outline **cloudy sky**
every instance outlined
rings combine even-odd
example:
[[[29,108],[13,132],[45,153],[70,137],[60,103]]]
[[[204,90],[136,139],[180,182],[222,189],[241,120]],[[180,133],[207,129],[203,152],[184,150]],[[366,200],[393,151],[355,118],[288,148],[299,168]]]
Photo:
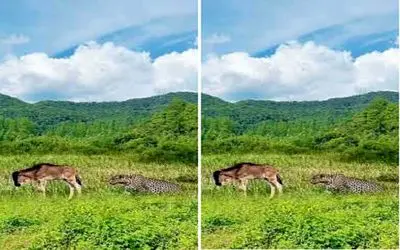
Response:
[[[16,97],[29,102],[44,100],[102,101],[120,100],[156,95],[173,91],[197,91],[196,73],[197,53],[196,45],[197,33],[197,0],[106,0],[98,1],[94,0],[78,1],[13,0],[2,3],[0,7],[0,93]]]
[[[347,96],[380,90],[390,90],[397,91],[399,78],[398,65],[400,56],[398,46],[398,0],[381,1],[377,0],[329,0],[325,1],[315,0],[298,1],[294,0],[254,0],[250,1],[232,0],[203,0],[202,34],[203,92],[232,101],[248,99],[293,100],[319,100],[335,97]]]

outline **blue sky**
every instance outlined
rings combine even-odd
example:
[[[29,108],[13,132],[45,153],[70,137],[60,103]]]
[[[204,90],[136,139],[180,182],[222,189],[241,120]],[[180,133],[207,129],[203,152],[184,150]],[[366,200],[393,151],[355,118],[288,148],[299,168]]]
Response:
[[[195,41],[197,37],[197,0],[93,0],[77,1],[14,0],[4,2],[0,7],[0,93],[16,97],[31,102],[47,99],[81,101],[112,101],[149,96],[176,91],[197,91],[197,50]],[[203,91],[230,101],[247,99],[296,100],[318,100],[381,90],[398,90],[398,2],[394,0],[351,0],[306,0],[254,0],[250,1],[234,0],[202,0],[202,29]]]
[[[398,47],[398,0],[323,0],[279,0],[255,0],[251,1],[231,0],[202,0],[202,31],[203,91],[233,101],[245,99],[300,100],[317,100],[381,90],[398,90],[398,76],[397,63],[399,54]]]
[[[307,0],[303,1],[291,0],[276,1],[272,0],[255,0],[251,1],[227,0],[214,1],[210,0],[203,0],[203,19],[202,24],[204,45],[203,56],[211,53],[222,54],[237,51],[244,51],[256,56],[263,56],[273,54],[277,46],[290,40],[307,41],[311,40],[334,49],[348,50],[358,55],[376,50],[382,51],[389,47],[394,47],[398,31],[398,1],[394,0],[381,1],[377,0],[355,0],[351,1],[337,0],[322,1],[318,0]],[[229,42],[217,43],[207,43],[208,38],[215,36],[215,34],[222,35],[228,38]]]
[[[11,95],[32,102],[48,99],[89,100],[99,101],[108,100],[122,100],[159,94],[170,91],[185,90],[196,90],[193,78],[193,65],[196,54],[197,24],[197,0],[92,0],[78,1],[14,0],[12,1],[3,1],[0,6],[0,93]],[[189,72],[183,72],[184,77],[180,77],[174,70],[182,69],[182,63],[188,64]],[[111,94],[101,93],[96,89],[104,89]],[[96,69],[102,69],[95,76]],[[190,79],[184,78],[190,75]]]
[[[113,41],[118,45],[122,45],[132,49],[145,50],[150,51],[155,50],[157,55],[167,53],[173,50],[182,51],[192,46],[197,33],[197,1],[187,1],[183,0],[165,1],[156,0],[148,1],[137,1],[121,0],[115,1],[107,0],[97,1],[93,0],[81,1],[74,0],[68,1],[14,0],[12,1],[3,1],[0,8],[0,38],[5,39],[13,34],[26,37],[29,42],[0,47],[0,57],[6,53],[12,53],[18,56],[34,52],[44,52],[50,55],[68,55],[67,51],[76,46],[90,40],[102,42]],[[166,46],[160,51],[159,47],[164,43],[170,43],[170,47]],[[174,45],[174,41],[179,41]]]

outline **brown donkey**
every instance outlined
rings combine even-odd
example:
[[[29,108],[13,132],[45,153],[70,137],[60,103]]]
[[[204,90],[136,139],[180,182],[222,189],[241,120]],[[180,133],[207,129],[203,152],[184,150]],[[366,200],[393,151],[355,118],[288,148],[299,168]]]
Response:
[[[58,165],[47,163],[40,163],[28,168],[13,172],[12,174],[12,178],[15,186],[18,187],[24,184],[29,184],[31,183],[37,187],[43,194],[45,197],[46,187],[47,181],[56,180],[64,180],[69,186],[70,190],[69,199],[73,198],[74,188],[80,195],[82,183],[76,169],[70,166]]]
[[[231,167],[219,170],[213,173],[213,177],[216,185],[219,186],[225,185],[231,183],[239,183],[239,188],[243,190],[246,196],[247,186],[249,180],[258,179],[264,179],[270,184],[271,190],[270,199],[275,195],[275,188],[278,189],[278,193],[282,193],[282,187],[283,183],[279,175],[279,171],[271,166],[259,164],[249,163],[238,163]]]

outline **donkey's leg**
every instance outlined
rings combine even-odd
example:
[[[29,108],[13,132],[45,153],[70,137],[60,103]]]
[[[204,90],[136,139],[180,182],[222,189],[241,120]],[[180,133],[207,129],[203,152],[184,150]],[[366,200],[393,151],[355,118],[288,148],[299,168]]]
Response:
[[[283,192],[283,188],[282,184],[278,181],[278,177],[276,176],[272,177],[266,178],[265,179],[271,186],[271,188],[272,190],[272,186],[277,189],[278,189],[278,195],[282,194]]]
[[[31,184],[36,191],[39,191],[39,186],[38,181],[32,181]]]
[[[70,191],[69,197],[68,198],[69,200],[72,199],[72,198],[74,194],[74,187],[71,185],[69,185]]]
[[[278,193],[279,195],[283,193],[283,187],[279,182],[275,182],[277,183],[274,183],[278,190]]]
[[[71,183],[77,192],[79,196],[80,194],[81,196],[81,185],[74,180],[75,181],[71,181]]]
[[[32,181],[32,183],[31,184],[36,192],[38,191],[41,192],[39,181]]]
[[[43,181],[38,181],[38,190],[42,192],[44,197],[46,197],[46,187],[47,181],[45,180],[41,180]]]
[[[272,183],[268,181],[268,184],[270,185],[271,191],[269,199],[270,197],[270,199],[274,197],[275,193],[275,187]]]
[[[70,181],[66,180],[65,180],[69,187],[70,191],[69,195],[68,200],[72,199],[72,198],[74,194],[74,186]]]
[[[279,195],[282,194],[283,191],[282,188],[283,187],[281,183],[280,185],[280,183],[276,177],[275,178],[271,178],[267,181],[271,184],[278,189],[278,193]]]
[[[244,191],[244,195],[247,196],[247,189],[248,181],[246,180],[243,180],[239,181],[240,185],[239,188]]]

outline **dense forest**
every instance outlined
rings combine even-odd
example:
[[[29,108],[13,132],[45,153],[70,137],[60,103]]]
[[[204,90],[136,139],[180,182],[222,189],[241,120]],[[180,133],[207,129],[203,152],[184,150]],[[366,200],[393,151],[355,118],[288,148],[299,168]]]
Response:
[[[4,95],[0,96],[0,154],[51,153],[95,154],[127,152],[137,155],[141,160],[180,161],[197,164],[197,94],[180,92],[140,99],[134,99],[122,102],[84,103],[79,103],[59,101],[46,101],[33,104],[26,103]]]
[[[155,112],[163,109],[174,99],[180,99],[186,102],[197,104],[197,94],[188,92],[180,92],[144,98],[133,99],[121,102],[83,102],[53,101],[43,101],[32,104],[26,103],[14,98],[0,94],[0,116],[7,118],[27,118],[36,124],[36,133],[41,133],[61,123],[67,122],[76,123],[82,122],[89,123],[96,121],[105,121],[116,120],[119,124],[123,122],[127,124],[137,123],[148,117]]]
[[[202,101],[203,125],[203,153],[222,153],[227,152],[236,153],[257,152],[262,153],[273,152],[294,153],[307,152],[311,153],[324,151],[339,152],[342,158],[350,160],[376,160],[394,163],[398,161],[398,92],[372,92],[367,94],[343,98],[336,98],[323,101],[283,102],[249,100],[233,103],[229,103],[215,97],[204,95]]]
[[[127,152],[137,155],[141,160],[176,161],[183,161],[197,164],[197,93],[180,92],[146,98],[128,100],[123,102],[79,103],[59,101],[46,101],[30,104],[11,97],[0,95],[0,154],[49,153],[98,154]],[[282,102],[249,100],[232,103],[207,95],[202,95],[202,111],[203,115],[202,142],[204,153],[231,153],[266,152],[294,153],[339,152],[342,158],[352,160],[376,160],[396,163],[398,159],[398,92],[374,92],[367,94],[343,98],[337,98],[324,101],[290,102]]]

